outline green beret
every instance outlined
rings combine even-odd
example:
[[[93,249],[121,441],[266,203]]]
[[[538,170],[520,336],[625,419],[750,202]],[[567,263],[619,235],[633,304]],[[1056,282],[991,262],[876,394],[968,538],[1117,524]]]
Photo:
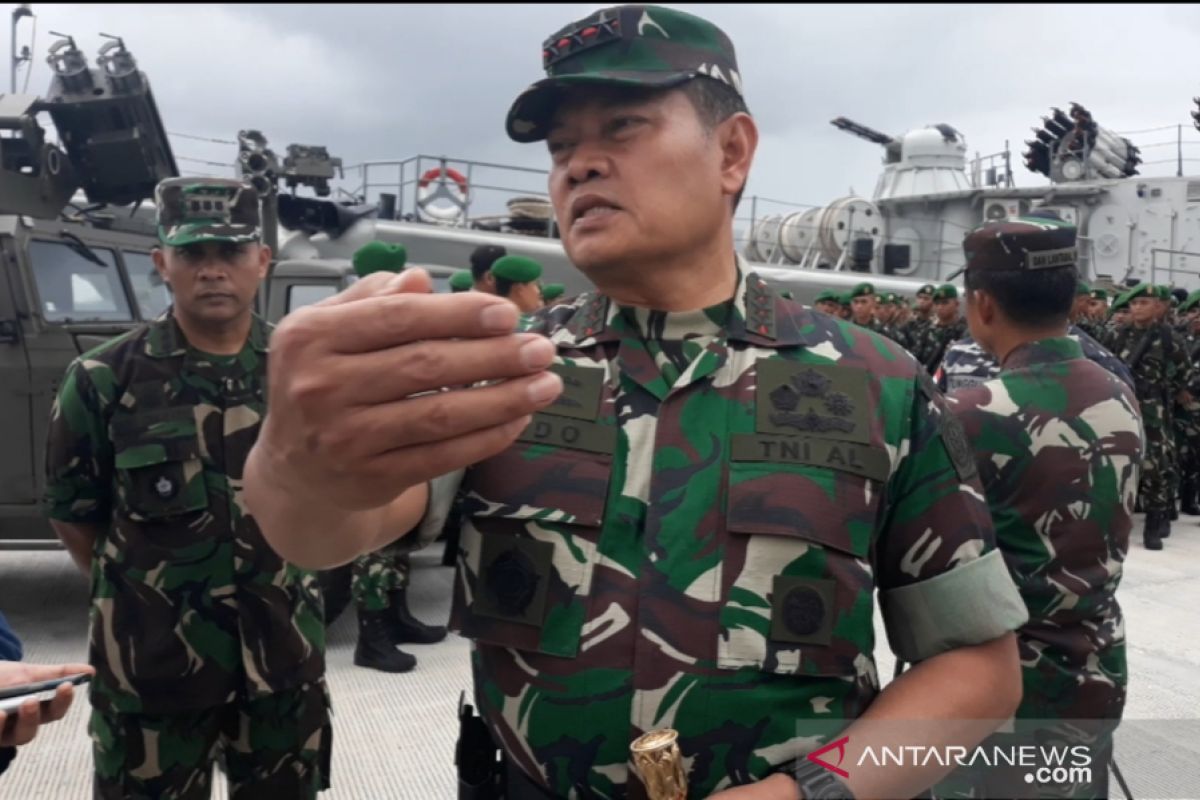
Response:
[[[935,289],[935,287],[931,284],[922,285],[917,291],[915,295],[919,297],[923,295],[932,295]]]
[[[376,272],[401,272],[404,268],[407,257],[406,249],[403,245],[387,243],[379,241],[372,241],[357,250],[352,257],[352,262],[355,273],[361,278]]]
[[[553,283],[542,286],[542,296],[544,301],[549,302],[557,299],[563,295],[566,287],[562,284]]]
[[[1179,312],[1185,312],[1191,310],[1200,300],[1200,290],[1197,290],[1188,295],[1184,302],[1179,307]]]
[[[1108,292],[1102,288],[1091,289],[1090,296],[1094,299],[1107,301],[1109,298]]]
[[[1158,294],[1157,288],[1145,282],[1138,284],[1125,292],[1118,301],[1122,305],[1130,303],[1131,301],[1140,297],[1157,298]]]
[[[958,299],[958,290],[953,284],[944,284],[936,289],[933,294],[933,301],[941,300]]]
[[[526,257],[517,255],[507,255],[495,261],[491,268],[491,272],[495,277],[504,279],[516,283],[527,283],[537,281],[542,276],[542,266],[535,261]]]
[[[833,289],[825,289],[817,295],[814,302],[817,303],[829,301],[841,303],[841,295]]]
[[[1076,287],[1076,296],[1089,295],[1091,292],[1091,288],[1086,282],[1079,280]]]
[[[472,274],[470,270],[461,270],[454,273],[449,280],[449,284],[452,292],[463,292],[471,290],[474,286],[474,282]]]
[[[780,297],[790,300],[794,299],[793,293],[789,290],[782,290],[780,293]]]
[[[845,306],[851,306],[852,294],[848,292],[839,295],[837,299],[840,305]]]
[[[849,295],[851,299],[862,296],[875,295],[874,285],[868,282],[863,282],[854,287],[851,291]]]

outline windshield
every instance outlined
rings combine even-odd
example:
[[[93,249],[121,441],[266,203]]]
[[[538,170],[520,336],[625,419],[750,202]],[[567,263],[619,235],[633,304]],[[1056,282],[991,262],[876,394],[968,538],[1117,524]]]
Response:
[[[124,258],[129,279],[142,318],[148,320],[158,317],[170,304],[172,300],[169,289],[155,269],[149,253],[123,251]]]
[[[40,298],[42,316],[49,321],[132,321],[132,314],[115,263],[115,257],[112,249],[92,247],[92,252],[106,265],[101,267],[64,243],[34,240],[29,243],[29,252]]]

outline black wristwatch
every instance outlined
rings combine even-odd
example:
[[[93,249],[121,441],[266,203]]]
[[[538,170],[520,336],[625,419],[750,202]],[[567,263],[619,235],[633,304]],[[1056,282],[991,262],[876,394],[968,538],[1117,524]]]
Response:
[[[803,800],[854,800],[854,796],[848,787],[835,775],[827,769],[816,763],[805,760],[792,772],[792,777],[797,781]]]

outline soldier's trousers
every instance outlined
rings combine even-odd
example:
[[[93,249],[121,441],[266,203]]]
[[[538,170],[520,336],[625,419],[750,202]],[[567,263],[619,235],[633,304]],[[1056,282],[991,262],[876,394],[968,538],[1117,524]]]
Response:
[[[1171,486],[1172,473],[1171,460],[1174,451],[1170,427],[1163,426],[1161,416],[1153,416],[1161,413],[1161,407],[1156,407],[1144,402],[1142,408],[1144,423],[1145,451],[1138,491],[1145,512],[1169,512],[1173,494]]]
[[[409,557],[410,549],[396,542],[373,552],[362,555],[355,559],[352,570],[352,595],[357,607],[370,611],[380,611],[388,608],[391,602],[389,594],[393,590],[405,588],[408,584],[410,566]]]
[[[205,710],[160,715],[102,712],[94,708],[89,724],[95,763],[94,800],[209,800],[213,767],[222,752],[232,800],[312,800],[319,791],[329,788],[332,741],[329,695],[323,681],[251,700],[244,700]]]

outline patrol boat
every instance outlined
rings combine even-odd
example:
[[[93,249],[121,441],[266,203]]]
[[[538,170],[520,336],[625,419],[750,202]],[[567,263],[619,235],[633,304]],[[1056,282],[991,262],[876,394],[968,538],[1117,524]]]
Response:
[[[871,198],[849,195],[821,207],[756,219],[745,251],[748,258],[774,265],[806,269],[824,266],[837,270],[857,261],[878,264],[882,273],[939,281],[963,267],[962,239],[966,232],[984,222],[1023,214],[1036,207],[1047,209],[1078,226],[1079,268],[1085,280],[1112,285],[1151,281],[1194,290],[1200,283],[1200,177],[1183,175],[1183,124],[1178,127],[1178,175],[1171,177],[1140,177],[1141,150],[1133,141],[1099,124],[1088,109],[1073,101],[1067,111],[1053,107],[1027,141],[1023,159],[1026,169],[1051,181],[1040,186],[1016,187],[1010,150],[969,161],[965,135],[949,124],[926,125],[894,137],[840,116],[831,125],[884,148],[883,167]],[[1200,111],[1191,111],[1193,123],[1200,130]]]

